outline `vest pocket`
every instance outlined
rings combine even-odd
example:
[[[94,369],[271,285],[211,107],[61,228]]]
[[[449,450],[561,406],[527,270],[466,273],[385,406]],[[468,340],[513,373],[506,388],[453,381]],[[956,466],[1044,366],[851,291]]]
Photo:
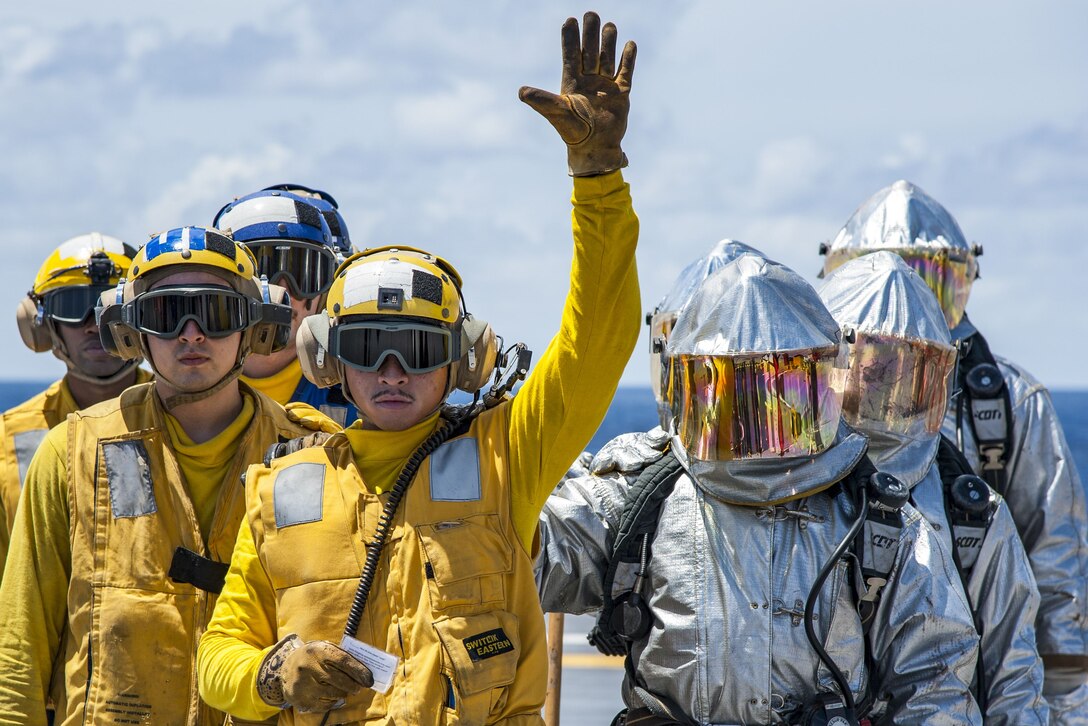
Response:
[[[442,646],[443,656],[442,671],[453,683],[458,723],[484,724],[493,704],[505,702],[504,689],[514,681],[521,650],[517,615],[503,611],[495,611],[468,617],[441,618],[433,623]]]
[[[512,570],[512,550],[507,539],[500,530],[498,516],[493,514],[479,515],[418,526],[416,530],[424,553],[424,575],[427,580],[432,607],[436,611],[456,606],[471,606],[503,601],[504,597],[503,576]]]

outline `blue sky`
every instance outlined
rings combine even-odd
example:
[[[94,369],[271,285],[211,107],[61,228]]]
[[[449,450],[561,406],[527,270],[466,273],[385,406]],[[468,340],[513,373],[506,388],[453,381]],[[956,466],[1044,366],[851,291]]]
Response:
[[[141,244],[151,232],[185,224],[207,224],[223,202],[273,183],[291,181],[326,189],[339,200],[357,246],[400,243],[426,247],[450,259],[464,275],[468,305],[509,340],[523,339],[539,354],[558,325],[570,261],[569,191],[563,146],[546,122],[516,100],[523,83],[555,90],[559,79],[559,25],[588,7],[567,2],[396,3],[387,7],[347,1],[134,3],[104,0],[93,3],[7,3],[0,7],[0,184],[0,237],[14,281],[1,301],[12,312],[50,249],[71,236],[95,229]],[[831,238],[866,196],[901,177],[911,180],[948,206],[970,240],[986,247],[968,310],[995,348],[1055,388],[1088,387],[1088,333],[1081,296],[1088,264],[1088,43],[1088,5],[1073,2],[749,3],[715,1],[656,3],[629,1],[593,5],[639,47],[626,149],[632,164],[626,172],[643,226],[638,255],[644,308],[651,309],[683,266],[724,236],[744,240],[815,280],[818,243]],[[0,378],[42,379],[62,373],[61,363],[19,346],[13,314]],[[648,382],[644,339],[627,369],[625,384]]]

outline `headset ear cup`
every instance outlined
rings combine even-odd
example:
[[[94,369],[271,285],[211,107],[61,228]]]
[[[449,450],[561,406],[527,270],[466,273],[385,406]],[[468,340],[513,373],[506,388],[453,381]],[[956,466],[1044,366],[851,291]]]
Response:
[[[337,361],[328,352],[330,325],[329,318],[323,312],[304,318],[296,336],[296,349],[304,376],[318,387],[325,388],[341,383],[341,372]]]
[[[248,331],[249,341],[248,349],[250,354],[267,355],[283,350],[290,340],[293,312],[286,289],[277,285],[268,285],[269,302],[261,302],[261,320]]]
[[[474,393],[486,385],[495,368],[498,354],[496,337],[492,328],[486,321],[476,319],[469,315],[462,321],[461,334],[462,354],[454,368],[456,378],[454,387],[469,393]]]
[[[138,331],[121,321],[121,306],[116,304],[109,304],[96,310],[96,320],[99,327],[99,336],[104,349],[111,354],[125,360],[133,360],[142,358],[141,335]],[[112,292],[102,294],[113,296]]]
[[[21,338],[27,347],[37,353],[50,351],[54,345],[47,324],[39,325],[37,321],[37,304],[28,296],[24,296],[17,308],[17,324]]]

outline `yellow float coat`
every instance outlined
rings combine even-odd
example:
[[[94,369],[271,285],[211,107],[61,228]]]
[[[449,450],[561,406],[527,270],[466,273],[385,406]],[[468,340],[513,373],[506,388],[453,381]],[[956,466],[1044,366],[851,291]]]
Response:
[[[335,715],[334,723],[473,723],[538,724],[545,693],[546,663],[543,620],[533,580],[531,550],[538,514],[546,498],[602,421],[639,332],[640,306],[634,254],[638,228],[627,187],[619,173],[575,180],[573,223],[575,245],[570,288],[559,330],[517,396],[480,416],[467,435],[449,442],[423,462],[398,512],[358,634],[361,640],[400,657],[400,668],[387,695],[365,690]],[[239,717],[257,721],[277,714],[256,695],[255,678],[264,654],[282,636],[295,631],[305,639],[340,640],[365,552],[387,494],[408,456],[436,426],[434,417],[404,432],[348,430],[321,447],[275,461],[272,469],[251,468],[247,488],[247,526],[241,528],[226,585],[199,651],[200,692],[208,702]],[[312,486],[322,480],[321,505],[308,516],[283,506],[277,523],[277,491],[286,492],[296,478],[306,494],[295,501],[313,503]],[[281,723],[318,723],[322,716],[282,713]],[[289,473],[298,465],[314,467],[302,478]],[[472,471],[471,461],[479,478],[452,476]]]

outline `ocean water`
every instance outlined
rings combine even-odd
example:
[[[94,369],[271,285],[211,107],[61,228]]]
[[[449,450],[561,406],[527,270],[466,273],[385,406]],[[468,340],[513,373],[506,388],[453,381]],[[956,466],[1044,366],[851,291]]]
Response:
[[[620,387],[604,421],[587,447],[591,451],[596,451],[605,443],[618,434],[631,431],[647,430],[658,424],[656,408],[651,390],[647,387]],[[1088,391],[1053,391],[1052,397],[1065,431],[1066,437],[1074,453],[1074,457],[1083,482],[1088,483]],[[36,394],[47,386],[47,382],[8,381],[0,383],[0,410],[4,410]]]

